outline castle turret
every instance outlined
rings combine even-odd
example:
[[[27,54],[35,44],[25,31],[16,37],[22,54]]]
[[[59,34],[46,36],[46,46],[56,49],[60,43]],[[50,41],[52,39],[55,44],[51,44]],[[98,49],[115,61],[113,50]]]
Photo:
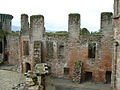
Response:
[[[114,0],[114,16],[119,16],[120,14],[120,0]]]
[[[113,27],[112,23],[113,25],[112,18],[113,14],[110,12],[104,12],[102,13],[101,14],[101,31],[104,36],[108,37],[109,36],[113,36],[114,32],[113,34]]]
[[[26,31],[30,29],[29,28],[28,15],[26,14],[21,14],[21,29],[22,31]]]
[[[30,27],[32,31],[32,34],[33,38],[38,39],[42,38],[45,31],[44,28],[44,16],[42,15],[34,15],[30,17]]]
[[[13,18],[13,16],[8,14],[0,14],[0,30],[3,30],[9,32],[11,31],[11,22]]]
[[[80,34],[80,14],[69,14],[69,20],[68,25],[69,37],[71,38],[78,39]]]

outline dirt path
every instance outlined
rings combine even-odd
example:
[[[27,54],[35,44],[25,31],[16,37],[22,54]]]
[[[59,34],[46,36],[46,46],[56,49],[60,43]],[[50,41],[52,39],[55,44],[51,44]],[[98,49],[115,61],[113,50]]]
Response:
[[[13,86],[18,84],[19,83],[24,82],[25,78],[23,74],[15,72],[4,70],[0,70],[0,90],[12,90],[12,88]]]

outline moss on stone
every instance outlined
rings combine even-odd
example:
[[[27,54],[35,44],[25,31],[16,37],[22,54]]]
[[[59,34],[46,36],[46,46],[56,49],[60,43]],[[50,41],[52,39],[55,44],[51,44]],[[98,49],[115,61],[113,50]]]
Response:
[[[9,34],[8,32],[1,30],[0,31],[0,37],[1,39],[5,37],[5,36]]]
[[[30,18],[31,20],[37,18],[42,18],[40,17],[44,18],[44,16],[42,15],[32,15]]]
[[[71,17],[80,17],[80,14],[76,13],[72,13],[68,15]]]
[[[49,36],[55,36],[53,35],[63,36],[68,35],[68,32],[66,31],[60,31],[56,32],[46,32],[45,34]]]
[[[101,19],[102,19],[106,18],[107,15],[107,20],[108,19],[112,19],[113,13],[111,12],[104,12],[102,13],[101,14]]]
[[[79,19],[80,21],[80,14],[76,13],[71,13],[70,15],[69,13],[69,17],[74,17],[75,18],[76,17],[78,22]]]
[[[81,67],[81,61],[77,61],[76,63],[75,61],[75,68],[77,68]]]
[[[27,14],[21,14],[21,18],[23,16],[29,17],[28,16]]]

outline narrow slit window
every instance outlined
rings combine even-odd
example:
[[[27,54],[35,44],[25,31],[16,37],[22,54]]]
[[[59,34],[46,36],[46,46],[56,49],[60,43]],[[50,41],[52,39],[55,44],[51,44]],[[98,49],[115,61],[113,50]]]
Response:
[[[69,68],[64,67],[64,75],[68,75],[69,73]]]
[[[47,44],[47,57],[50,59],[54,58],[53,57],[53,42],[48,41]]]
[[[62,45],[61,44],[58,48],[58,57],[60,58],[64,58],[64,46]]]
[[[89,43],[88,46],[88,58],[95,58],[96,52],[96,43]]]
[[[29,42],[27,41],[23,41],[23,54],[25,55],[29,55]]]

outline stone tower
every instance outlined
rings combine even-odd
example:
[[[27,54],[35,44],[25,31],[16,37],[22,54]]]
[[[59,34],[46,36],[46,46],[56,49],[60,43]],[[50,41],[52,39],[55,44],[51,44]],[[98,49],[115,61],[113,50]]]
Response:
[[[74,39],[78,39],[80,34],[80,14],[78,14],[72,13],[74,14],[69,14],[68,28],[69,34],[69,38]]]
[[[22,31],[26,31],[30,29],[29,28],[28,15],[26,14],[21,14],[21,29]]]
[[[112,66],[112,86],[113,90],[120,90],[120,53],[119,55],[120,51],[120,0],[114,0],[114,15],[113,20],[114,24],[113,22],[114,26],[113,25],[114,30],[114,40],[115,38],[114,45],[114,50],[113,54],[114,54]]]
[[[112,26],[113,22],[112,24],[112,18],[113,14],[110,12],[104,12],[102,13],[101,14],[101,30],[102,34],[106,37],[113,36],[113,24]]]
[[[44,28],[45,30],[44,25],[44,16],[42,15],[32,15],[30,18],[30,27],[32,32],[32,36],[34,40],[35,39],[38,40],[42,38],[45,31]]]
[[[3,30],[9,32],[11,31],[11,21],[13,18],[13,16],[8,14],[0,14],[0,30]]]

